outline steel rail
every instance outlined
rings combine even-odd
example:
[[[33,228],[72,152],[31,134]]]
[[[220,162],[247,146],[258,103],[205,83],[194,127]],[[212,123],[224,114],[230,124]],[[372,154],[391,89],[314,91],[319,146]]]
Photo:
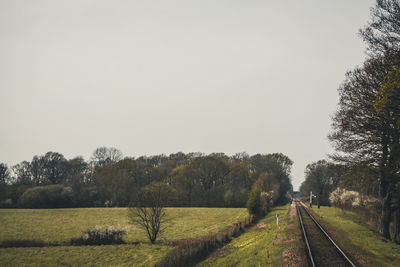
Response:
[[[299,207],[297,201],[296,202],[296,208],[300,223],[302,230],[303,236],[305,240],[307,247],[307,249],[309,257],[312,267],[315,267],[315,265],[311,250],[306,233],[303,223],[301,214],[300,213]]]
[[[353,267],[357,267],[356,266],[343,251],[333,240],[329,235],[323,228],[310,213],[303,203],[299,201],[296,202],[301,203],[302,207],[306,212],[312,220],[318,227],[318,228],[328,239],[340,253],[340,254],[347,262],[349,264]],[[312,258],[312,255],[309,247],[307,238],[305,238],[309,250],[310,258]],[[299,216],[299,218],[301,218],[301,213],[300,215],[298,204],[297,205],[297,209]],[[304,236],[306,236],[304,226],[302,225]],[[301,220],[301,225],[302,223],[302,219],[299,220]]]

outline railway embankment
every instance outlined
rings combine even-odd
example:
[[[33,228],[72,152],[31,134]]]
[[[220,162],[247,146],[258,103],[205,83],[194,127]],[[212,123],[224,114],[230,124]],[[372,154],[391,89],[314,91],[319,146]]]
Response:
[[[338,208],[321,206],[319,210],[316,205],[311,208],[313,209],[309,209],[316,219],[342,249],[349,254],[357,262],[357,266],[399,266],[400,258],[400,245],[398,245],[389,240],[384,239],[375,228],[367,224],[364,219],[353,212],[339,209]]]

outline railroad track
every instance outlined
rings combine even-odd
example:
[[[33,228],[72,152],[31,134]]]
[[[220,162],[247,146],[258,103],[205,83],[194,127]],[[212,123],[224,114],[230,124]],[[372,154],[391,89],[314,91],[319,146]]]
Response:
[[[309,265],[314,267],[315,266],[350,266],[354,267],[356,266],[343,251],[333,240],[328,234],[314,218],[304,206],[298,201],[296,201],[296,206],[298,215],[304,238],[306,245],[307,254],[308,254]]]

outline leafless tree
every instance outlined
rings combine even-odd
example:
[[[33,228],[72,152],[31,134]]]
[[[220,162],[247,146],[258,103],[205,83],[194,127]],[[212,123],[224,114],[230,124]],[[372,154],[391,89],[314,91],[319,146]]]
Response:
[[[111,147],[110,148],[106,147],[98,147],[93,153],[92,157],[92,161],[97,165],[101,166],[106,164],[113,163],[117,162],[123,158],[123,155],[121,151],[115,148]]]
[[[6,184],[8,181],[10,177],[9,169],[8,168],[7,164],[1,163],[0,164],[0,184]]]
[[[141,190],[137,196],[137,198],[128,209],[128,215],[130,223],[131,223],[146,231],[147,234],[151,243],[154,244],[158,236],[162,234],[166,227],[167,218],[166,214],[165,207],[172,200],[175,192],[171,186],[161,183],[156,183],[148,186]]]
[[[372,13],[372,17],[367,26],[360,30],[361,35],[368,45],[368,48],[372,55],[377,54],[386,54],[394,52],[392,51],[400,52],[400,1],[396,0],[377,0],[375,7],[371,8]]]

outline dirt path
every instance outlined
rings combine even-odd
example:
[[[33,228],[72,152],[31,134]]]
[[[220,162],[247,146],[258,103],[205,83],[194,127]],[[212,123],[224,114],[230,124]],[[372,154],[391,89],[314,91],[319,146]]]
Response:
[[[293,217],[297,216],[297,211],[296,206],[294,200],[291,204],[290,216],[290,220],[293,220]]]

